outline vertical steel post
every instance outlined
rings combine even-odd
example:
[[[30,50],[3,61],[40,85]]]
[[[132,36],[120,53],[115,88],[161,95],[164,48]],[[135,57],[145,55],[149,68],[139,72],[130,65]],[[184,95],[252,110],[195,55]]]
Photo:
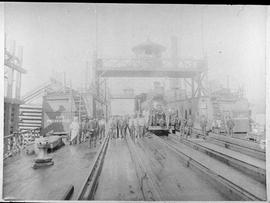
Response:
[[[81,93],[82,89],[80,92],[80,96],[79,107],[79,124],[81,121],[81,107],[82,95],[82,91]]]
[[[104,94],[105,99],[104,104],[105,102],[105,118],[107,123],[108,119],[108,114],[107,110],[108,112],[107,103],[107,81],[105,78],[105,85],[104,83],[105,89],[105,96]]]
[[[193,121],[194,121],[194,117],[195,105],[194,106],[195,103],[194,98],[195,100],[194,89],[194,77],[192,77],[191,80],[192,88],[192,92],[191,105],[192,109],[191,107],[191,116]]]

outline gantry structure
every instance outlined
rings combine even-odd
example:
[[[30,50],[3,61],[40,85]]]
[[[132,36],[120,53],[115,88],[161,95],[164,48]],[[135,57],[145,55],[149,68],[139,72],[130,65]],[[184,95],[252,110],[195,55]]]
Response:
[[[112,59],[100,58],[96,58],[94,66],[94,73],[97,86],[98,88],[107,78],[116,77],[129,77],[151,78],[151,77],[158,78],[156,77],[165,78],[179,78],[183,79],[186,87],[192,93],[188,99],[195,105],[199,98],[207,95],[207,91],[204,84],[205,82],[207,71],[207,62],[205,58],[201,59],[185,59],[176,57],[168,58],[163,58],[162,54],[166,49],[165,47],[159,44],[153,42],[149,40],[132,48],[132,50],[135,54],[134,58],[122,59],[124,58],[118,59],[114,58]]]
[[[7,43],[6,36],[5,37],[4,60],[4,135],[6,136],[15,132],[18,131],[19,115],[19,107],[23,102],[21,99],[21,78],[22,74],[26,73],[26,70],[22,68],[23,58],[23,47],[16,47],[16,43],[14,40],[11,47],[7,48]]]

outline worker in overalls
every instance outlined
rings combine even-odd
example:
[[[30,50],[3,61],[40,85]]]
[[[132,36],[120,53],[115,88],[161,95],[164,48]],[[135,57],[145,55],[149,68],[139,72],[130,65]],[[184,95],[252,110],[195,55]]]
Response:
[[[126,132],[125,134],[127,126],[126,119],[125,117],[122,117],[121,122],[121,136],[122,134],[121,138],[125,138],[126,134]]]
[[[176,128],[178,132],[179,130],[180,136],[181,134],[181,127],[182,119],[180,116],[177,120]]]
[[[118,133],[117,138],[120,138],[121,140],[122,136],[122,132],[123,128],[122,130],[123,126],[123,122],[121,117],[119,117],[117,121],[117,123]]]
[[[141,139],[144,135],[145,131],[144,127],[145,129],[145,121],[144,117],[140,114],[138,122],[140,123],[138,123],[139,129],[139,136]]]
[[[120,136],[120,128],[121,130],[120,125],[120,118],[116,118],[116,130],[117,128],[116,138],[119,138]]]
[[[187,121],[184,117],[181,121],[180,131],[180,135],[181,137],[185,137],[186,131],[186,127]]]
[[[187,128],[186,139],[189,135],[190,138],[192,134],[193,122],[193,121],[191,117],[189,117],[187,121],[187,125],[186,123]]]
[[[207,119],[205,115],[202,115],[201,119],[200,120],[200,126],[202,130],[202,134],[205,139],[206,136],[206,131],[207,123]]]
[[[84,138],[86,134],[86,126],[87,122],[86,118],[83,118],[81,123],[80,126],[80,130],[79,143],[85,142],[84,141],[85,139]]]
[[[216,131],[219,135],[221,131],[222,121],[219,119],[217,119],[216,122]]]
[[[123,123],[123,134],[124,138],[126,138],[127,132],[129,129],[129,118],[127,117],[125,117]]]
[[[95,122],[93,118],[91,118],[89,122],[89,147],[92,148],[92,146],[95,142]]]
[[[95,131],[94,135],[95,133],[94,140],[94,147],[96,147],[97,139],[98,141],[99,131],[99,125],[98,120],[96,117],[94,120],[94,133]]]
[[[100,119],[98,125],[99,123],[99,135],[100,141],[104,136],[105,138],[105,120],[106,119],[102,118]]]
[[[136,139],[140,137],[140,133],[139,120],[139,116],[138,116],[134,119],[135,129],[135,137]]]
[[[110,131],[109,129],[110,137],[112,139],[116,137],[116,135],[117,131],[116,133],[117,130],[116,121],[114,117],[112,117],[109,122],[109,127]]]
[[[230,116],[229,116],[226,122],[227,127],[229,136],[231,136],[232,138],[233,134],[233,129],[235,125],[234,121],[232,120]]]
[[[74,119],[70,126],[70,144],[76,144],[76,140],[79,133],[80,127],[78,120],[78,117],[74,117]]]
[[[90,135],[91,125],[91,121],[88,117],[86,120],[85,129],[85,133],[84,138],[86,142],[87,137],[90,141]]]
[[[173,120],[173,124],[172,128],[173,126],[172,133],[175,134],[176,132],[176,130],[178,126],[178,117],[175,117]]]
[[[134,119],[132,118],[130,119],[129,120],[129,132],[131,137],[134,142],[135,139],[135,126]]]

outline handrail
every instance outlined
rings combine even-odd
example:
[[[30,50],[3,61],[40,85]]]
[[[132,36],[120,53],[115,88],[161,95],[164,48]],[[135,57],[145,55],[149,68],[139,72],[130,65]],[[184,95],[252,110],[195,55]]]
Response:
[[[93,200],[94,198],[95,192],[97,188],[98,181],[101,171],[105,157],[109,142],[110,136],[109,132],[106,137],[104,139],[102,145],[101,145],[99,150],[96,155],[95,159],[90,169],[90,172],[85,181],[81,189],[77,198],[79,200]]]
[[[21,151],[22,147],[23,149],[26,142],[25,135],[30,134],[34,140],[37,136],[37,134],[40,134],[41,128],[39,127],[40,128],[31,129],[24,131],[15,132],[9,135],[5,136],[4,137],[4,159],[8,157],[13,155],[15,152],[15,154]]]

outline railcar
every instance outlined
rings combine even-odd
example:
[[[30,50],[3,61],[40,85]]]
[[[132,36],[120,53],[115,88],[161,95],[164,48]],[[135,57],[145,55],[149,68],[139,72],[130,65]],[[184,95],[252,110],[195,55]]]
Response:
[[[168,136],[169,132],[166,115],[164,110],[164,106],[156,101],[154,106],[152,108],[149,113],[148,126],[148,131],[153,133],[159,136]]]

